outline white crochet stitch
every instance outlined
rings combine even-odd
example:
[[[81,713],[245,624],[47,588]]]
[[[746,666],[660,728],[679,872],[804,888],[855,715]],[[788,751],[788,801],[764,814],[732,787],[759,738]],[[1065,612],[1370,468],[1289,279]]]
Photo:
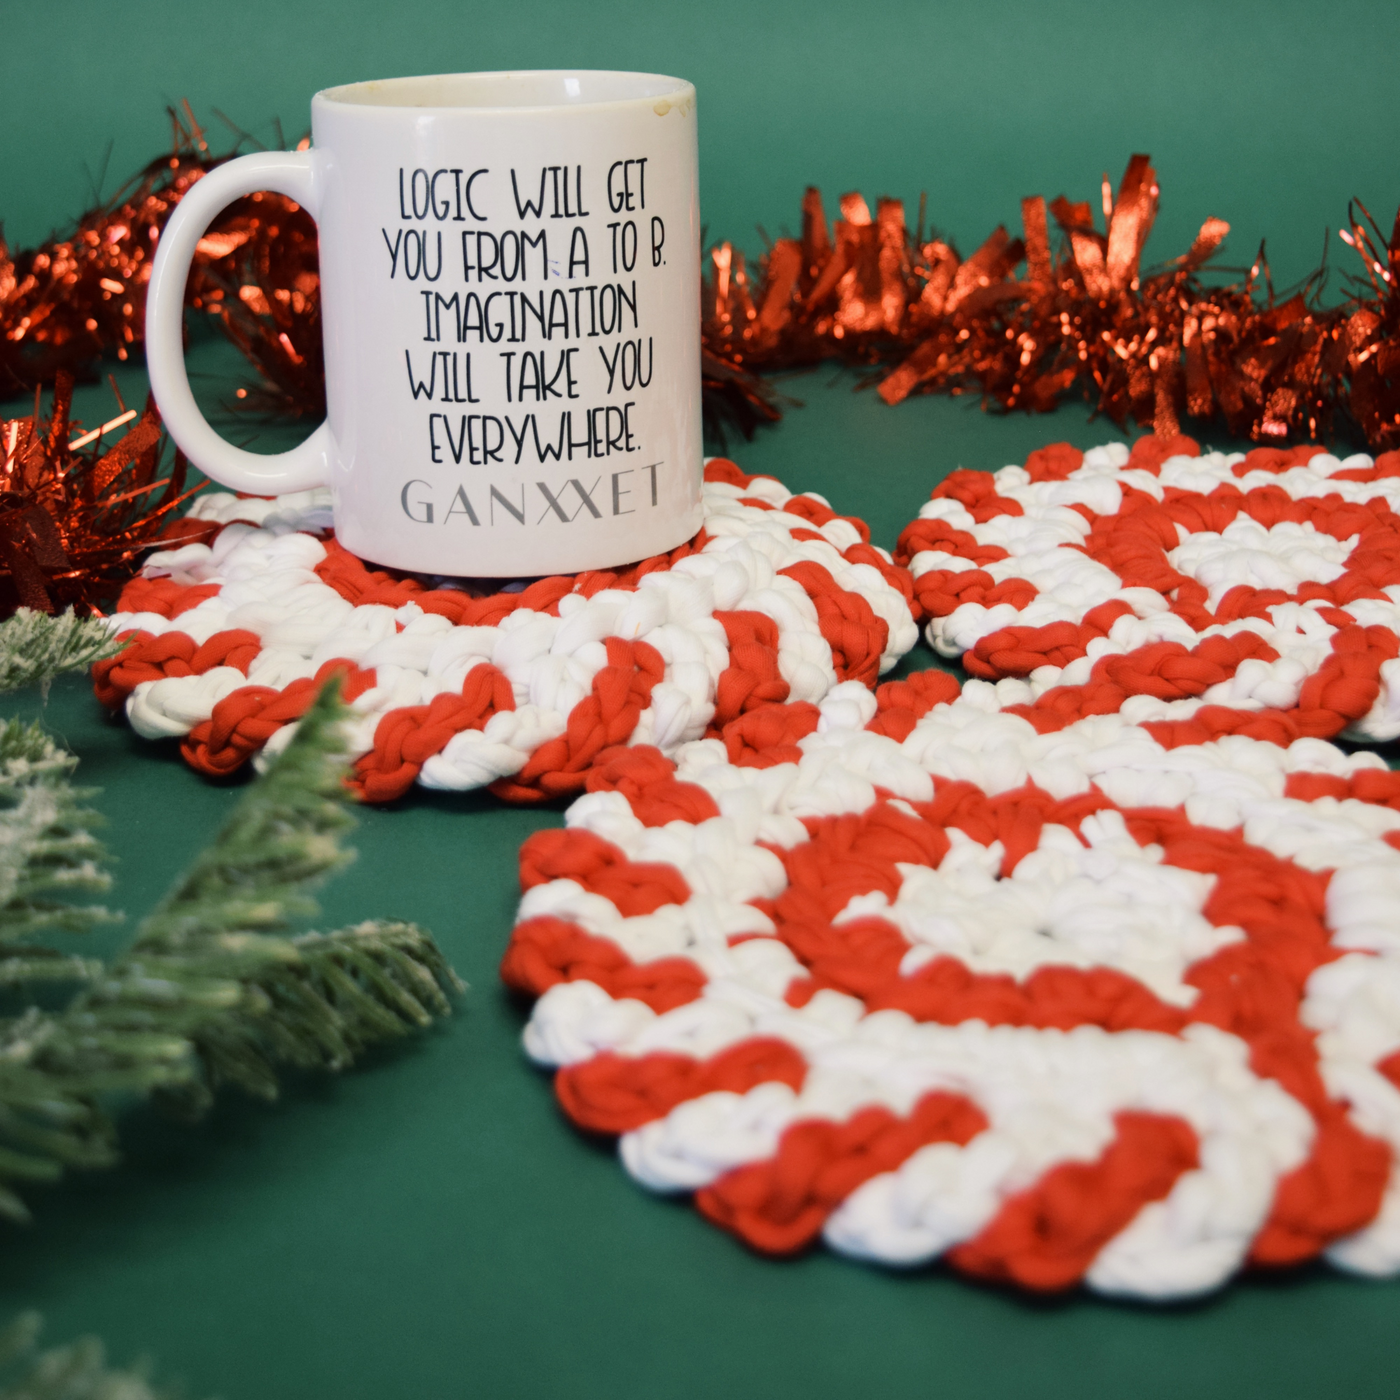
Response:
[[[705,483],[707,543],[700,552],[644,577],[637,588],[563,597],[556,617],[519,608],[495,626],[457,626],[415,604],[354,606],[314,573],[326,549],[316,534],[331,524],[329,493],[320,489],[268,500],[239,499],[224,492],[198,497],[191,517],[226,523],[211,544],[191,544],[149,556],[142,574],[190,585],[217,583],[220,591],[172,619],[153,613],[117,613],[110,622],[116,632],[185,633],[198,644],[230,628],[253,631],[262,644],[246,675],[233,666],[139,683],[125,704],[133,728],[147,738],[180,736],[211,716],[217,702],[245,684],[282,688],[338,657],[375,672],[375,685],[352,702],[351,757],[370,751],[378,724],[390,711],[460,691],[468,671],[485,661],[497,666],[511,682],[516,709],[495,714],[482,729],[460,732],[424,765],[418,780],[427,787],[468,790],[517,773],[537,747],[564,732],[570,711],[589,694],[594,676],[606,663],[605,638],[641,639],[656,648],[665,662],[665,677],[656,686],[629,742],[655,744],[668,752],[702,734],[714,715],[717,679],[729,663],[729,644],[716,610],[752,610],[777,623],[779,670],[795,700],[819,701],[837,682],[830,647],[820,633],[815,605],[801,586],[779,570],[806,560],[825,566],[841,589],[860,594],[889,629],[880,669],[887,670],[917,641],[917,630],[903,596],[872,566],[842,557],[861,538],[851,523],[836,517],[820,527],[781,508],[792,496],[779,482],[761,476],[743,488],[724,482]],[[287,724],[266,744],[260,762],[286,745],[296,726]],[[742,496],[767,500],[774,510],[739,504]],[[821,538],[795,539],[795,527]]]
[[[1062,481],[1032,481],[1024,466],[1010,465],[990,475],[997,496],[1020,504],[1022,515],[1000,514],[979,523],[959,501],[942,497],[924,503],[918,518],[939,521],[1008,552],[1007,557],[983,564],[942,549],[920,550],[909,563],[916,579],[933,570],[984,570],[997,583],[1019,577],[1038,590],[1027,605],[966,603],[927,624],[928,641],[944,656],[958,657],[1001,628],[1081,622],[1091,609],[1118,598],[1134,612],[1115,621],[1107,636],[1089,642],[1086,655],[1065,666],[1044,665],[1008,686],[1003,704],[1029,703],[1056,686],[1086,684],[1095,661],[1161,641],[1177,642],[1190,649],[1209,636],[1253,632],[1280,654],[1278,661],[1245,660],[1232,677],[1195,698],[1171,700],[1136,695],[1130,702],[1133,720],[1183,719],[1209,703],[1247,710],[1296,705],[1303,683],[1331,653],[1337,627],[1319,615],[1327,603],[1289,601],[1266,608],[1267,617],[1247,617],[1195,631],[1153,588],[1126,587],[1115,572],[1082,551],[1092,526],[1075,504],[1107,517],[1120,510],[1125,486],[1162,500],[1170,488],[1207,495],[1221,485],[1243,491],[1277,487],[1296,500],[1334,496],[1352,504],[1381,499],[1393,510],[1400,509],[1400,477],[1365,482],[1336,480],[1338,473],[1371,468],[1373,459],[1361,453],[1341,459],[1325,453],[1280,473],[1258,469],[1235,475],[1245,455],[1214,452],[1165,459],[1158,473],[1128,468],[1129,448],[1120,442],[1085,451],[1082,465]],[[1230,588],[1239,584],[1294,592],[1303,582],[1331,583],[1340,576],[1358,538],[1338,540],[1307,523],[1281,522],[1268,528],[1241,514],[1220,533],[1177,529],[1180,543],[1165,554],[1170,565],[1206,586],[1212,611]],[[1400,661],[1382,663],[1380,693],[1368,713],[1351,723],[1344,737],[1376,742],[1400,736]],[[1400,634],[1400,583],[1383,586],[1384,599],[1357,599],[1344,610],[1362,626],[1380,625]]]
[[[1316,1132],[1312,1115],[1277,1082],[1252,1070],[1247,1042],[1210,1024],[1188,1024],[1182,1033],[920,1023],[901,1010],[869,1011],[859,998],[826,989],[797,1009],[783,995],[807,971],[753,900],[778,897],[788,879],[778,854],[810,839],[801,819],[867,811],[883,788],[906,813],[954,778],[995,796],[1033,783],[1058,800],[1097,790],[1116,806],[1081,821],[1082,836],[1052,823],[1008,876],[1001,841],[985,846],[950,827],[951,848],[936,868],[902,864],[898,895],[856,894],[832,923],[874,914],[896,924],[912,946],[900,970],[905,976],[938,954],[1022,981],[1037,967],[1110,968],[1135,980],[1168,1005],[1189,1011],[1200,993],[1184,978],[1189,966],[1246,937],[1243,928],[1214,926],[1202,913],[1218,878],[1163,863],[1163,849],[1130,836],[1123,811],[1180,807],[1194,827],[1241,832],[1248,843],[1309,871],[1329,872],[1325,915],[1332,945],[1347,952],[1310,975],[1299,1019],[1316,1031],[1323,1081],[1361,1129],[1392,1147],[1391,1183],[1377,1218],[1327,1251],[1337,1266],[1374,1276],[1400,1273],[1400,1089],[1375,1066],[1400,1048],[1400,852],[1383,838],[1400,830],[1400,812],[1356,799],[1302,801],[1283,795],[1290,773],[1349,777],[1383,763],[1312,739],[1284,748],[1240,736],[1168,750],[1120,714],[1086,719],[1050,735],[998,710],[996,687],[973,681],[960,699],[929,711],[902,743],[865,730],[875,702],[860,686],[838,685],[822,702],[822,728],[800,741],[802,761],[767,768],[731,766],[720,742],[700,740],[678,750],[676,779],[705,788],[722,815],[646,827],[621,792],[592,792],[569,807],[565,825],[611,841],[630,861],[673,865],[692,891],[688,899],[633,918],[570,878],[535,885],[521,900],[519,922],[550,914],[616,944],[635,965],[681,956],[699,966],[705,982],[697,998],[664,1013],[583,980],[559,982],[538,999],[523,1038],[529,1056],[544,1066],[580,1065],[606,1050],[626,1057],[667,1050],[704,1058],[754,1037],[776,1037],[797,1049],[809,1068],[800,1091],[780,1082],[690,1098],[620,1138],[621,1159],[632,1176],[655,1191],[698,1190],[738,1167],[772,1158],[786,1127],[809,1120],[843,1121],[872,1104],[904,1114],[934,1088],[967,1095],[989,1121],[966,1145],[935,1142],[856,1188],[828,1218],[823,1237],[838,1252],[897,1265],[922,1263],[979,1234],[1011,1198],[1061,1162],[1093,1162],[1115,1137],[1114,1114],[1126,1110],[1178,1115],[1197,1133],[1200,1160],[1099,1250],[1084,1278],[1098,1291],[1164,1300],[1208,1292],[1242,1266],[1284,1176],[1307,1158]]]

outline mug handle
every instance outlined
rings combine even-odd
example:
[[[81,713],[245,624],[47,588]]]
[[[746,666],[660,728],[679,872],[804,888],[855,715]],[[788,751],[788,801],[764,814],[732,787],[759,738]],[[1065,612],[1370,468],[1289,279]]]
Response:
[[[290,197],[316,218],[320,202],[312,151],[252,153],[216,167],[197,181],[177,204],[159,239],[146,301],[146,358],[151,389],[171,437],[198,469],[224,486],[249,494],[267,496],[330,484],[331,442],[328,425],[323,422],[301,445],[280,454],[262,455],[232,446],[211,428],[198,407],[189,386],[184,360],[183,321],[185,287],[195,249],[211,220],[234,199],[267,189]]]

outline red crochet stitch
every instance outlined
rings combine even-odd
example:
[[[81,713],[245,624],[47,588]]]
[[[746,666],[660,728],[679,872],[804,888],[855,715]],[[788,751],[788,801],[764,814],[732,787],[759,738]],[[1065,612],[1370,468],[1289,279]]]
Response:
[[[479,665],[469,672],[461,694],[438,694],[428,705],[402,708],[388,713],[376,732],[376,749],[357,760],[349,787],[368,802],[387,801],[400,796],[410,786],[429,757],[441,750],[453,735],[468,729],[481,730],[494,713],[515,708],[512,688],[505,676],[495,666]]]
[[[640,1058],[623,1058],[607,1052],[580,1065],[562,1069],[556,1078],[556,1091],[562,1105],[576,1123],[594,1132],[620,1134],[661,1116],[680,1103],[704,1093],[720,1091],[742,1093],[762,1082],[782,1082],[799,1089],[806,1074],[806,1063],[786,1041],[753,1038],[702,1063],[689,1056],[660,1053]]]
[[[1066,1289],[1082,1277],[1103,1245],[1131,1221],[1144,1204],[1164,1198],[1181,1174],[1198,1165],[1196,1134],[1178,1117],[1125,1111],[1115,1116],[1119,1136],[1093,1164],[1066,1163],[1052,1169],[1034,1186],[1009,1202],[983,1234],[949,1251],[950,1262],[967,1273],[992,1280],[1010,1282],[1039,1291]]]
[[[186,634],[175,632],[157,636],[144,632],[135,633],[128,646],[116,656],[98,662],[93,666],[94,688],[98,700],[110,709],[116,709],[141,682],[172,676],[202,674],[218,666],[231,666],[245,673],[262,646],[257,634],[241,629],[218,632],[200,647]]]
[[[696,1193],[696,1204],[703,1215],[767,1253],[794,1253],[817,1237],[831,1212],[861,1183],[882,1172],[892,1170],[921,1147],[937,1142],[966,1143],[987,1125],[985,1117],[973,1102],[959,1095],[935,1092],[925,1095],[906,1119],[878,1106],[860,1110],[844,1123],[805,1121],[786,1130],[776,1155],[767,1161],[735,1169],[718,1182]]]
[[[182,740],[181,751],[191,768],[216,777],[236,771],[282,727],[301,718],[307,712],[324,682],[334,675],[342,676],[342,697],[351,701],[371,684],[373,679],[344,660],[326,662],[312,679],[295,680],[280,692],[269,687],[252,686],[239,688],[216,704],[212,718],[197,725]]]

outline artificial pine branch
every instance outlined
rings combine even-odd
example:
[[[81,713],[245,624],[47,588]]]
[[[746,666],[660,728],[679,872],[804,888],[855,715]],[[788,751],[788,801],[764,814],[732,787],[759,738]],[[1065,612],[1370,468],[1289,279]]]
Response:
[[[56,746],[39,725],[13,720],[0,727],[0,988],[37,980],[66,981],[93,976],[100,966],[90,960],[67,956],[28,941],[55,930],[82,932],[115,917],[99,906],[72,904],[71,897],[106,891],[111,879],[101,865],[106,853],[89,829],[101,819],[83,804],[89,792],[73,788],[68,779],[78,760]]]
[[[0,1400],[168,1400],[169,1392],[155,1390],[150,1384],[148,1367],[139,1363],[130,1370],[109,1370],[101,1341],[88,1337],[35,1355],[42,1320],[36,1312],[21,1313],[0,1335],[0,1369],[7,1373],[4,1389],[0,1391]]]
[[[114,1166],[119,1159],[115,1126],[99,1104],[102,1097],[116,1093],[145,1097],[160,1090],[179,1090],[199,1072],[191,1043],[179,1034],[134,1032],[105,1025],[100,1018],[80,1012],[53,1013],[31,1007],[21,1015],[0,1025],[0,1214],[20,1223],[29,1220],[29,1211],[13,1186],[21,1183],[58,1181],[68,1169],[96,1169]]]
[[[308,888],[353,859],[353,853],[341,849],[339,838],[354,825],[341,788],[343,747],[338,728],[343,716],[336,685],[327,686],[299,724],[295,737],[262,778],[250,787],[219,834],[140,927],[133,952],[178,950],[193,940],[205,943],[221,934],[245,935],[251,929],[269,933],[286,929],[294,919],[316,913]]]
[[[16,1183],[56,1179],[68,1168],[109,1166],[116,1158],[116,1134],[99,1101],[113,1091],[153,1095],[190,1116],[206,1110],[219,1086],[231,1083],[262,1097],[276,1096],[279,1066],[341,1070],[372,1044],[401,1036],[451,1011],[446,994],[465,989],[428,934],[407,923],[370,922],[329,934],[290,932],[294,921],[317,912],[308,889],[354,856],[339,841],[352,822],[342,802],[342,708],[333,684],[323,690],[282,755],[245,794],[223,830],[142,924],[129,951],[109,966],[85,967],[86,983],[63,1013],[30,1009],[0,1026],[0,1214],[27,1219]],[[77,803],[64,767],[22,726],[14,743],[29,743],[49,766],[47,779]]]
[[[141,926],[131,952],[79,1000],[123,1019],[133,1030],[171,1022],[171,1012],[198,1051],[204,1073],[167,1096],[189,1112],[201,1112],[220,1083],[231,1082],[258,1096],[275,1097],[277,1065],[342,1070],[368,1045],[409,1032],[450,1011],[444,992],[464,989],[427,934],[404,923],[368,923],[327,935],[285,936],[293,921],[318,912],[308,889],[354,857],[338,840],[354,824],[344,802],[340,703],[334,686],[326,687],[301,722],[293,741],[238,805],[226,826]]]
[[[55,616],[20,607],[8,620],[0,624],[0,694],[38,684],[45,694],[56,675],[86,669],[96,662],[116,654],[127,644],[116,641],[107,623],[100,618],[79,618],[70,610]]]
[[[98,1103],[99,1096],[112,1090],[145,1093],[188,1080],[194,1071],[192,1045],[180,1036],[116,1033],[81,1014],[51,1012],[31,1005],[0,1021],[0,1214],[19,1221],[29,1216],[12,1183],[57,1180],[66,1169],[106,1167],[116,1161],[115,1130]],[[101,961],[63,954],[32,940],[52,931],[81,932],[113,917],[104,909],[71,901],[109,888],[105,853],[90,829],[100,819],[83,804],[89,794],[73,787],[69,778],[78,760],[57,747],[39,725],[13,720],[0,728],[0,986],[12,990],[38,981],[91,982],[104,973]],[[45,629],[41,626],[23,634],[44,643]]]

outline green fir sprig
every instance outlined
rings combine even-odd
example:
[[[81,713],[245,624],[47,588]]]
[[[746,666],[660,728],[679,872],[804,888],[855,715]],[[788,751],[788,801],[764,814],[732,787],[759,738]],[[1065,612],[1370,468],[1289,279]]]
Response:
[[[277,1095],[279,1068],[342,1070],[372,1045],[403,1036],[450,1012],[448,995],[465,989],[428,934],[409,923],[375,920],[328,933],[292,931],[318,910],[309,890],[354,857],[341,843],[353,821],[342,800],[342,709],[334,683],[324,688],[284,752],[240,800],[225,827],[139,928],[128,951],[111,963],[70,958],[64,971],[81,986],[66,1010],[54,1012],[31,1006],[0,1023],[0,1213],[21,1221],[29,1214],[18,1190],[25,1182],[57,1180],[67,1169],[104,1167],[116,1161],[116,1132],[101,1102],[112,1093],[151,1095],[188,1117],[204,1112],[225,1083],[267,1099]],[[14,891],[0,909],[0,970],[9,960],[31,980],[57,956],[26,940],[36,931],[83,926],[107,915],[48,899],[52,889],[100,889],[106,880],[79,793],[67,781],[73,762],[35,727],[12,724],[0,733],[0,800],[11,788],[21,795],[0,816],[0,866]]]
[[[37,684],[45,695],[53,679],[60,674],[84,670],[100,660],[117,654],[128,643],[116,641],[107,620],[99,618],[79,618],[70,610],[54,616],[21,607],[0,625],[0,693],[7,693]]]
[[[75,789],[69,781],[78,759],[57,746],[40,725],[13,720],[0,726],[0,992],[28,982],[70,981],[95,975],[101,965],[33,943],[35,938],[54,931],[81,932],[116,918],[100,906],[72,903],[72,897],[103,892],[110,888],[110,877],[103,867],[105,852],[92,831],[102,819],[84,804],[92,791]],[[122,649],[104,619],[76,617],[71,610],[57,617],[22,608],[0,625],[0,694],[37,684],[45,694],[56,675],[82,670]]]
[[[68,780],[78,761],[54,743],[39,725],[13,720],[0,726],[0,989],[35,981],[66,981],[91,975],[98,965],[88,960],[63,955],[32,940],[55,931],[82,932],[115,918],[102,906],[72,903],[73,896],[100,893],[110,888],[110,877],[102,865],[106,854],[91,829],[100,822],[99,815],[84,805],[91,792],[74,788]]]
[[[129,1370],[108,1369],[103,1344],[92,1336],[39,1353],[35,1351],[43,1323],[36,1312],[26,1312],[20,1315],[0,1333],[0,1373],[4,1382],[0,1400],[172,1400],[171,1392],[156,1389],[151,1386],[149,1365],[139,1362]]]

